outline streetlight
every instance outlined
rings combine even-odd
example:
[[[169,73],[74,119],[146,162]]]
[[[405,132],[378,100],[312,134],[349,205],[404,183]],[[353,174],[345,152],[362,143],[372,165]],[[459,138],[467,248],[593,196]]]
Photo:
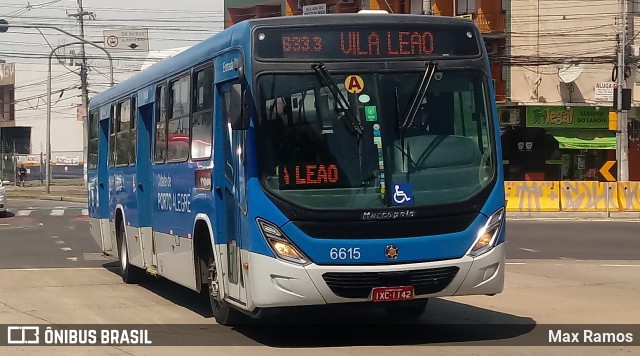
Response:
[[[18,28],[48,29],[52,29],[77,39],[79,42],[72,43],[58,46],[51,51],[48,59],[49,63],[48,70],[48,89],[46,133],[46,192],[50,194],[50,166],[51,158],[50,135],[51,111],[51,60],[54,53],[57,49],[71,45],[83,44],[89,44],[105,52],[109,60],[110,66],[110,86],[114,86],[113,65],[113,61],[111,55],[105,48],[74,34],[57,27],[48,25],[9,25],[7,21],[3,19],[0,19],[0,33],[8,32],[7,31],[9,27]],[[87,136],[87,125],[86,121],[88,117],[88,107],[85,107],[85,120],[83,120],[84,132],[84,136]],[[86,152],[83,152],[85,164],[86,164]],[[86,140],[86,137],[82,138]]]
[[[50,138],[51,140],[51,100],[52,92],[51,94],[52,70],[52,57],[57,49],[89,42],[84,40],[60,45],[52,49],[48,57],[48,65],[47,88],[47,101],[46,124],[46,148],[47,152],[46,169],[46,192],[50,194],[51,151]],[[109,53],[104,48],[100,47],[102,49],[107,53],[110,62],[111,72],[111,85],[112,87],[114,82],[113,77],[113,68],[112,59]]]

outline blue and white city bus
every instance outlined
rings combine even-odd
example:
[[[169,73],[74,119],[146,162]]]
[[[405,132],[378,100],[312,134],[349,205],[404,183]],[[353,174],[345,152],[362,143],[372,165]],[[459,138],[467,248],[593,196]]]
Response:
[[[105,253],[118,257],[124,282],[133,283],[146,273],[160,276],[197,291],[208,292],[215,318],[222,324],[236,323],[241,312],[258,317],[268,308],[362,302],[382,306],[391,316],[416,317],[423,313],[429,297],[495,294],[503,291],[505,223],[503,178],[498,124],[488,57],[481,34],[471,21],[444,17],[378,14],[347,14],[274,18],[244,21],[140,73],[91,99],[88,184],[91,232]]]

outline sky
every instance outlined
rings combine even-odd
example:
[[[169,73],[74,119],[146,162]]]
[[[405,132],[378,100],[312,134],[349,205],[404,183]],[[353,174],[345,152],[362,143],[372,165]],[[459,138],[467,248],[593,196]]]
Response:
[[[122,81],[139,71],[145,60],[154,62],[160,59],[158,51],[191,46],[223,29],[223,0],[137,0],[83,0],[84,11],[94,12],[94,19],[85,18],[85,38],[103,46],[103,30],[148,29],[150,52],[123,51],[110,53],[114,58],[114,69],[116,82]],[[16,63],[16,126],[32,126],[32,153],[45,152],[46,92],[48,57],[52,47],[76,41],[72,38],[54,30],[42,29],[40,34],[37,29],[10,29],[7,33],[0,33],[0,58],[8,63]],[[79,54],[80,48],[70,46],[56,52],[61,59],[54,58],[52,66],[52,152],[82,152],[82,123],[76,120],[76,105],[81,103],[79,67],[72,64],[72,50]],[[0,19],[6,19],[10,25],[36,25],[41,24],[55,26],[75,34],[80,34],[80,28],[76,19],[67,15],[78,12],[78,0],[0,0]],[[109,63],[104,53],[98,49],[87,46],[90,98],[109,87]]]

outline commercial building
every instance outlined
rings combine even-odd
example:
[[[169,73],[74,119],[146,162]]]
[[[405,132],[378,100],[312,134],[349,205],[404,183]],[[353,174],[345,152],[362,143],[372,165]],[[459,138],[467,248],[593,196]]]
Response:
[[[618,0],[601,0],[597,5],[592,2],[584,2],[584,6],[559,0],[545,1],[522,0],[511,1],[510,18],[507,28],[509,34],[508,57],[510,85],[506,104],[501,107],[499,114],[503,129],[503,146],[506,180],[596,180],[600,178],[598,170],[607,161],[616,159],[615,127],[609,127],[609,117],[612,110],[615,85],[620,7]],[[640,101],[635,100],[630,112],[629,159],[630,180],[640,180],[640,147],[637,140],[637,107]],[[632,87],[636,77],[634,65],[623,70],[627,78],[627,87]],[[629,33],[633,33],[633,15],[628,15]],[[640,91],[635,89],[634,98],[640,100]]]

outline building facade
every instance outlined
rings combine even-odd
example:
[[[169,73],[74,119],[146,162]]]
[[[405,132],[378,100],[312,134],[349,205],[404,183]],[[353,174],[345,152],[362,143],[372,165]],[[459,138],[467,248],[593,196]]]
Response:
[[[608,126],[615,87],[620,9],[618,0],[601,0],[597,5],[585,2],[585,6],[571,5],[561,0],[542,1],[520,0],[511,2],[511,15],[507,30],[510,35],[508,49],[511,55],[508,59],[510,83],[510,90],[506,104],[502,106],[499,114],[503,129],[503,146],[506,180],[597,180],[602,178],[597,170],[607,161],[616,159],[615,127]],[[627,113],[630,119],[629,152],[629,180],[640,180],[640,147],[637,140],[637,105],[640,101],[634,101],[632,110]],[[627,87],[633,87],[636,68],[630,65],[624,72],[627,77]],[[628,33],[633,36],[633,15],[628,16]],[[634,94],[639,99],[640,90]]]
[[[14,103],[15,89],[15,63],[4,63],[3,60],[0,64],[0,127],[4,127],[15,126],[15,107]]]

